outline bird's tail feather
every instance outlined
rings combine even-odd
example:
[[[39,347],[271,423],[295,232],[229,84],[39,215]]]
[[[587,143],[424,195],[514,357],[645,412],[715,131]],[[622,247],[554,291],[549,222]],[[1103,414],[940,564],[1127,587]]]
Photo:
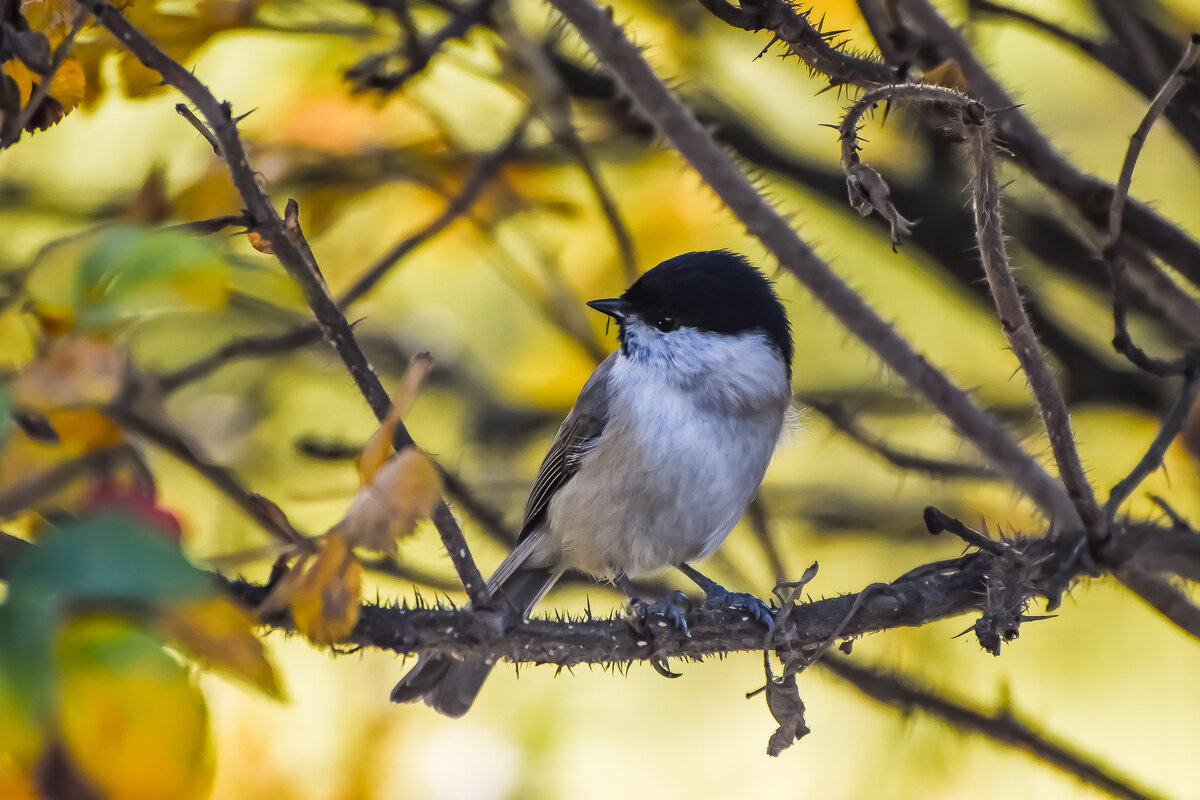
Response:
[[[421,699],[437,711],[451,717],[460,717],[469,709],[494,664],[479,660],[459,660],[448,655],[422,656],[415,667],[406,674],[391,692],[392,702],[409,702]],[[519,546],[505,561],[489,581],[489,588],[498,604],[507,604],[523,616],[527,615],[553,585],[561,573],[547,568],[523,568],[519,565],[528,555],[530,549]]]

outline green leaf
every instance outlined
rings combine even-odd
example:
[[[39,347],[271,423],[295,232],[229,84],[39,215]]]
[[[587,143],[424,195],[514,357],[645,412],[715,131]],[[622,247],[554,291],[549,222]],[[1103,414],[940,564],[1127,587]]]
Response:
[[[107,515],[51,532],[14,561],[9,576],[7,601],[0,609],[0,681],[14,688],[31,716],[38,717],[47,712],[55,675],[53,641],[59,627],[68,613],[111,611],[145,615],[162,607],[213,593],[211,578],[188,563],[176,546],[138,520],[120,515]]]
[[[105,324],[128,314],[175,310],[185,307],[210,307],[223,305],[228,293],[228,266],[218,252],[202,239],[179,232],[157,231],[131,226],[118,226],[99,231],[94,244],[82,259],[77,276],[77,301],[84,324]]]

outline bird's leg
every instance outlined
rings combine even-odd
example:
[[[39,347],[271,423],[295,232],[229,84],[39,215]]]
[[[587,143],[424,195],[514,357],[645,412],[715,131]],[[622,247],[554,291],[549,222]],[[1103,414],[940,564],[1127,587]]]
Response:
[[[706,596],[705,605],[711,608],[728,608],[744,612],[764,626],[772,633],[774,629],[774,619],[770,608],[760,599],[748,593],[730,592],[686,563],[681,563],[677,567],[681,572],[697,584]]]
[[[686,612],[691,607],[687,597],[683,592],[676,591],[667,596],[649,604],[641,600],[640,593],[624,572],[618,572],[612,581],[631,598],[627,608],[630,624],[640,634],[646,634],[657,628],[671,628],[685,635],[689,635]]]

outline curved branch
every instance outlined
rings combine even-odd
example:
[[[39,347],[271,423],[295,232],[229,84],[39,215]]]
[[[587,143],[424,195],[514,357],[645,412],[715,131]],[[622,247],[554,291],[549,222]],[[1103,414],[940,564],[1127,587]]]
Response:
[[[958,61],[973,92],[990,108],[1007,110],[998,123],[999,133],[1011,158],[1026,172],[1074,206],[1082,216],[1102,231],[1115,189],[1111,184],[1086,174],[1067,161],[1019,109],[1005,90],[978,60],[963,39],[925,0],[905,0],[902,7],[917,21],[930,41],[945,49],[942,55]],[[841,51],[828,42],[802,12],[797,12],[788,0],[746,0],[741,14],[713,13],[728,24],[749,31],[768,30],[811,69],[827,76],[831,85],[853,84],[868,90],[895,83],[903,77],[886,64]],[[1127,229],[1139,242],[1192,281],[1200,286],[1200,245],[1179,228],[1143,204],[1131,202],[1127,215]],[[707,9],[724,0],[701,0]]]
[[[990,462],[1055,519],[1068,519],[1075,513],[1061,485],[1016,443],[1008,431],[912,347],[799,237],[785,217],[769,205],[747,177],[686,108],[681,105],[605,11],[590,0],[550,0],[579,31],[602,62],[613,73],[644,114],[693,167],[754,236],[761,241],[785,269],[794,274],[833,315],[933,406],[944,414],[964,437],[973,442]]]

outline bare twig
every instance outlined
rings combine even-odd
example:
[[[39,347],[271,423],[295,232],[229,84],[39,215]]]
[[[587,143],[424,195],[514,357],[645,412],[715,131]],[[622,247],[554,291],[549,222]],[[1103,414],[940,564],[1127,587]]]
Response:
[[[1193,34],[1180,61],[1154,97],[1147,112],[1130,140],[1108,215],[1107,239],[1103,253],[1108,266],[1113,287],[1114,348],[1140,368],[1157,375],[1180,374],[1187,366],[1187,359],[1166,361],[1149,356],[1134,342],[1128,330],[1124,282],[1124,261],[1120,248],[1124,214],[1136,162],[1152,127],[1184,83],[1186,72],[1192,67],[1200,53],[1200,34]]]
[[[461,216],[465,215],[506,162],[510,160],[520,147],[530,118],[528,113],[521,118],[510,134],[498,147],[478,160],[464,181],[459,191],[447,204],[441,214],[417,232],[399,242],[367,269],[338,297],[338,306],[344,309],[371,291],[393,266],[410,253],[440,233]]]
[[[311,546],[309,540],[296,530],[274,504],[246,489],[231,471],[215,463],[179,432],[165,423],[138,412],[119,399],[104,408],[109,418],[126,432],[144,439],[167,452],[197,472],[250,516],[253,520],[274,537],[290,545],[306,548]]]
[[[1132,782],[1107,770],[1093,757],[1086,756],[1040,734],[1005,710],[989,713],[970,708],[902,677],[858,664],[847,658],[829,655],[820,663],[824,669],[849,683],[869,697],[907,713],[917,709],[939,718],[962,730],[976,733],[1023,751],[1052,766],[1114,796],[1128,800],[1148,800],[1155,795],[1134,786]]]
[[[1135,165],[1151,129],[1178,91],[1183,87],[1187,73],[1195,63],[1200,52],[1200,33],[1193,33],[1187,46],[1178,63],[1153,99],[1150,106],[1130,141],[1108,214],[1108,232],[1111,243],[1115,243],[1120,236],[1124,214]]]
[[[380,72],[390,54],[375,55],[364,60],[347,71],[347,75],[359,88],[380,90],[389,92],[398,90],[408,81],[425,70],[433,58],[448,41],[465,37],[471,28],[487,19],[496,0],[474,0],[469,4],[454,12],[447,23],[428,37],[422,39],[407,12],[407,8],[402,3],[398,19],[406,33],[406,40],[402,48],[408,60],[403,69],[390,75]]]
[[[364,605],[359,625],[346,641],[399,652],[443,653],[460,657],[488,657],[508,659],[518,663],[550,663],[563,665],[671,658],[695,659],[718,653],[762,650],[763,627],[735,609],[702,608],[689,615],[690,637],[664,635],[650,640],[636,634],[622,615],[604,619],[572,619],[561,622],[533,619],[507,631],[488,616],[467,611],[424,610]],[[797,604],[778,620],[772,645],[784,662],[806,659],[813,649],[835,636],[852,637],[873,631],[916,625],[981,608],[989,576],[1010,574],[1012,562],[979,550],[936,572],[906,575],[891,584],[883,584],[860,598],[858,593]],[[1074,540],[1040,536],[1020,541],[1036,558],[1035,583],[1049,578],[1070,552]],[[254,604],[266,587],[234,581],[229,586],[244,602]],[[265,620],[270,625],[288,627],[286,616]]]
[[[1200,640],[1200,610],[1184,592],[1174,586],[1165,578],[1158,574],[1131,566],[1127,566],[1116,573],[1118,577],[1124,585],[1179,628]]]
[[[933,506],[927,506],[924,511],[924,519],[926,526],[930,533],[936,535],[943,532],[947,532],[959,537],[969,545],[1005,558],[1020,558],[1019,554],[1010,546],[1002,542],[995,541],[987,536],[970,528],[958,519],[950,516]]]
[[[625,224],[615,200],[605,184],[595,160],[573,123],[570,99],[563,81],[553,68],[545,52],[525,37],[516,25],[507,25],[503,31],[514,52],[536,80],[535,103],[540,107],[541,115],[555,139],[579,164],[589,184],[612,233],[621,261],[626,281],[631,284],[639,275],[633,240],[628,228]]]
[[[990,462],[1055,518],[1065,519],[1073,512],[1062,487],[1019,447],[1007,431],[939,370],[931,365],[797,236],[789,221],[767,203],[757,189],[686,108],[679,103],[605,11],[590,0],[551,0],[552,4],[578,29],[595,53],[613,73],[644,114],[697,171],[753,235],[757,237],[790,273],[796,276],[833,315],[921,395],[946,416],[964,437],[973,442]]]
[[[932,458],[899,450],[881,438],[874,435],[865,429],[856,416],[840,405],[805,396],[799,400],[804,406],[821,414],[840,432],[882,457],[891,464],[903,470],[923,473],[937,478],[979,480],[996,480],[998,474],[986,465]]]
[[[1067,406],[1057,382],[1028,319],[1009,262],[1001,223],[1000,198],[992,150],[992,129],[988,116],[980,110],[977,115],[964,114],[964,127],[974,167],[974,204],[978,244],[982,263],[1006,335],[1027,377],[1043,419],[1060,475],[1084,527],[1093,554],[1098,555],[1108,542],[1110,534],[1078,454]]]
[[[546,663],[568,666],[669,658],[698,659],[712,654],[762,650],[763,627],[737,610],[705,607],[689,614],[690,637],[664,635],[649,641],[635,633],[621,614],[608,618],[532,619],[513,628],[497,625],[493,616],[457,610],[366,605],[362,609],[361,621],[347,641],[402,653],[443,653],[463,658],[502,658],[518,663]],[[980,549],[959,558],[910,570],[890,584],[880,584],[861,599],[857,593],[802,603],[784,602],[786,613],[779,613],[772,647],[784,663],[801,660],[836,633],[850,638],[871,632],[922,624],[967,612],[987,610],[989,590],[997,582],[1012,583],[1025,599],[1037,596],[1057,583],[1075,581],[1083,568],[1072,554],[1083,533],[1071,528],[1056,536],[1034,535],[1014,537],[1014,546],[1026,556],[1024,565]],[[1178,537],[1191,534],[1155,525],[1132,525],[1126,542],[1135,554],[1143,550],[1170,551]],[[267,588],[239,581],[228,586],[243,601],[255,606]],[[283,616],[265,620],[268,625],[288,628],[291,622]],[[858,604],[860,609],[848,620],[848,612]]]
[[[772,534],[770,514],[760,493],[751,502],[747,510],[747,515],[750,526],[766,557],[774,579],[777,585],[786,580],[787,572],[781,554]]]
[[[998,134],[1019,165],[1039,181],[1062,196],[1079,209],[1083,216],[1103,230],[1115,188],[1110,184],[1081,172],[1063,156],[1016,105],[1011,97],[975,56],[960,33],[949,24],[927,0],[903,0],[902,6],[928,37],[942,48],[942,55],[956,60],[966,76],[971,89],[990,109],[1011,109],[998,118]],[[1129,232],[1147,247],[1194,283],[1200,284],[1200,245],[1181,230],[1142,204],[1130,203],[1126,213]]]
[[[221,147],[220,143],[212,132],[204,122],[184,103],[175,104],[175,111],[193,127],[208,143],[212,149],[214,154],[220,156],[221,152]]]
[[[363,272],[342,294],[338,301],[339,307],[344,310],[370,292],[397,263],[435,237],[468,212],[490,182],[519,146],[524,126],[523,121],[500,146],[479,159],[465,179],[460,189],[437,216],[417,231],[401,240]],[[245,357],[262,357],[290,351],[315,343],[321,339],[320,327],[314,322],[307,322],[277,334],[261,334],[234,340],[203,357],[159,377],[159,386],[165,392],[172,392],[186,384],[202,378],[235,359]],[[228,224],[250,224],[245,217],[229,218]]]
[[[1142,481],[1161,466],[1167,450],[1181,430],[1200,390],[1200,364],[1193,364],[1185,375],[1182,388],[1164,418],[1159,431],[1146,452],[1131,472],[1113,487],[1104,507],[1106,518],[1111,522],[1115,517],[1120,507]]]
[[[1072,32],[1063,27],[1021,9],[1014,8],[986,0],[968,0],[968,6],[970,10],[1013,19],[1048,34],[1054,38],[1070,44],[1087,54],[1095,58],[1099,55],[1100,45],[1096,42]]]

